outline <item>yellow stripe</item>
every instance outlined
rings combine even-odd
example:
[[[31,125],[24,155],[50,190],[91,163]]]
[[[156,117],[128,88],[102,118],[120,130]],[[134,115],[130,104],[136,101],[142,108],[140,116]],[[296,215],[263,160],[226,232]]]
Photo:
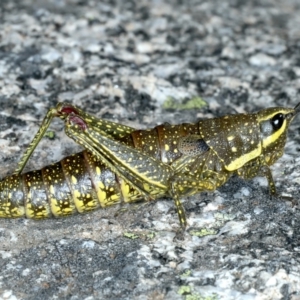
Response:
[[[285,108],[281,108],[281,110],[275,110],[272,114],[270,113],[263,115],[260,114],[260,112],[258,112],[258,122],[261,123],[263,121],[268,121],[276,115],[280,113],[283,113],[281,114],[285,115],[289,113],[293,113],[294,111],[294,109]],[[273,109],[271,108],[270,108],[268,109]]]
[[[254,158],[258,157],[261,153],[261,144],[258,144],[256,148],[250,152],[245,154],[231,162],[229,165],[225,166],[225,168],[229,171],[234,171],[241,167],[246,163]]]
[[[274,142],[277,141],[281,134],[285,132],[287,124],[286,120],[284,120],[284,122],[280,129],[275,132],[271,135],[264,139],[263,138],[262,145],[263,143],[263,148],[265,148],[267,147]]]

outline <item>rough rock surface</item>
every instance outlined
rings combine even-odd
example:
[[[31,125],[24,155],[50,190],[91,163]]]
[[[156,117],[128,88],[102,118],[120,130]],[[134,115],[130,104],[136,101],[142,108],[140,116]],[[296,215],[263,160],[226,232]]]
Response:
[[[260,1],[224,0],[153,1],[39,0],[0,1],[0,156],[2,177],[13,171],[47,111],[59,101],[68,101],[99,117],[123,123],[138,128],[147,128],[163,122],[178,123],[231,113],[251,112],[270,106],[294,106],[299,100],[300,78],[300,5],[298,0],[264,0]],[[115,207],[69,218],[38,221],[23,219],[0,219],[0,299],[7,299],[234,299],[300,299],[300,210],[279,199],[269,199],[266,181],[260,178],[249,181],[234,178],[214,193],[205,193],[184,199],[190,227],[181,241],[174,237],[179,226],[172,200],[167,199],[138,206],[129,204],[123,214]],[[299,200],[300,168],[300,122],[299,117],[291,127],[284,155],[273,168],[278,191]],[[80,150],[78,146],[65,136],[62,123],[58,120],[50,127],[56,134],[54,140],[43,139],[28,165],[27,170],[39,168]],[[166,102],[171,97],[182,104],[199,96],[209,104],[201,109],[166,108]]]

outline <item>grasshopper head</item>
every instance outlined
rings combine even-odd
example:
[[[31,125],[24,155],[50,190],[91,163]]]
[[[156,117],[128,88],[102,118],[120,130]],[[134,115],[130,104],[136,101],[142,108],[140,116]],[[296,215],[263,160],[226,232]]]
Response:
[[[286,141],[287,131],[291,122],[294,118],[300,111],[300,103],[298,103],[295,108],[291,109],[291,108],[278,107],[265,109],[257,113],[258,121],[260,128],[260,134],[263,152],[262,152],[268,165],[272,165],[277,159],[283,155],[283,151]]]

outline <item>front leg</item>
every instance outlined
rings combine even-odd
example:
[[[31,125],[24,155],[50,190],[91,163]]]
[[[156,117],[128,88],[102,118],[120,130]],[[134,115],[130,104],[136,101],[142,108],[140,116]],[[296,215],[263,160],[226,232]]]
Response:
[[[269,189],[271,197],[277,197],[283,200],[291,202],[292,206],[294,206],[298,204],[298,201],[292,197],[288,196],[279,195],[276,190],[276,187],[273,178],[270,168],[266,165],[264,165],[260,170],[260,174],[265,177],[266,177],[268,181]]]
[[[241,177],[245,179],[251,179],[255,177],[256,176],[261,176],[266,178],[268,182],[269,192],[271,197],[277,197],[282,199],[288,201],[292,202],[293,205],[297,205],[297,201],[292,197],[279,195],[277,192],[275,184],[270,167],[269,167],[265,161],[265,157],[261,155],[256,159],[252,161],[249,162],[241,168],[237,170],[237,174]]]
[[[273,178],[272,173],[269,167],[270,166],[264,165],[260,168],[259,173],[260,175],[267,178],[269,189],[270,195],[273,196],[278,196],[276,189],[276,187]]]

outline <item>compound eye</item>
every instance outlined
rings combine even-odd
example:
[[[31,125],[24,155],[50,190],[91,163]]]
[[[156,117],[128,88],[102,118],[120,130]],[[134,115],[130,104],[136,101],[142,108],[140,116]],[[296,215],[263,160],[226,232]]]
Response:
[[[278,130],[282,125],[284,121],[284,115],[281,113],[276,114],[271,120],[271,123],[274,130]]]

